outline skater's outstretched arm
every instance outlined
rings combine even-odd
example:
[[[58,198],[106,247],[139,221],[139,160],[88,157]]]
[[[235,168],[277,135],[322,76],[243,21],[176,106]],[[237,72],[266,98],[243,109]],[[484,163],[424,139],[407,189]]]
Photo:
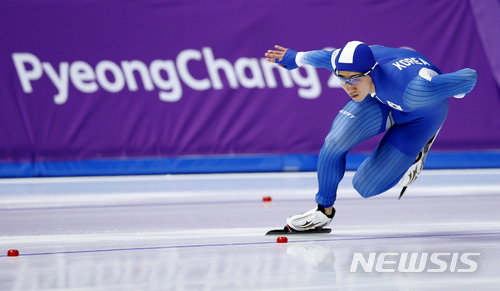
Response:
[[[332,62],[331,64],[332,51],[320,50],[316,50],[305,52],[299,52],[276,45],[276,50],[268,50],[266,54],[266,60],[270,62],[277,63],[281,66],[289,70],[291,70],[303,65],[310,65],[319,68],[325,68],[333,72]]]

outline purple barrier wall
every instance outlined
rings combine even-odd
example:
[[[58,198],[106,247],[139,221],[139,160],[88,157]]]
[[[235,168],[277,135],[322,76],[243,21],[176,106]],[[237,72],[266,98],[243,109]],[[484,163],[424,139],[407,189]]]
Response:
[[[488,150],[500,148],[500,90],[496,83],[468,1],[446,0],[340,1],[158,1],[23,0],[0,2],[0,162],[72,161],[89,159],[268,154],[317,154],[336,114],[349,99],[330,72],[309,67],[289,72],[263,61],[263,53],[277,43],[298,50],[337,48],[351,40],[394,47],[410,47],[424,54],[445,73],[468,67],[478,70],[479,80],[473,92],[464,99],[451,101],[450,114],[432,150]],[[377,137],[355,148],[353,152],[371,151],[377,142]]]
[[[498,86],[500,86],[500,36],[498,29],[500,26],[500,0],[469,0],[470,5],[475,19],[478,31],[480,36],[490,65],[492,69],[492,73],[496,81]]]

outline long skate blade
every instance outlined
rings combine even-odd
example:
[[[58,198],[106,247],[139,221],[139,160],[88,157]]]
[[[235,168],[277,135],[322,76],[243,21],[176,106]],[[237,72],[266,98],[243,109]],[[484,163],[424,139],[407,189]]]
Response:
[[[266,233],[266,237],[268,235],[301,235],[322,234],[327,234],[331,232],[332,231],[330,228],[312,229],[304,231],[296,231],[290,228],[286,227],[283,229],[279,229],[271,230]]]
[[[407,186],[403,187],[403,188],[398,199],[398,200],[402,200],[401,199],[404,193],[408,187],[409,186]]]

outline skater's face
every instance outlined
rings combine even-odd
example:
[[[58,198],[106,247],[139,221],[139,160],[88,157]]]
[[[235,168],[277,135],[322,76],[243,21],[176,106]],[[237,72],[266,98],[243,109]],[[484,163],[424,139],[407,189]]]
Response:
[[[354,85],[347,82],[344,85],[341,81],[341,86],[352,99],[357,102],[360,102],[364,100],[369,93],[375,93],[375,87],[372,78],[368,75],[365,76],[357,77],[355,81],[350,83],[355,83]],[[338,76],[344,79],[348,79],[359,75],[362,73],[357,72],[343,71],[339,71]]]

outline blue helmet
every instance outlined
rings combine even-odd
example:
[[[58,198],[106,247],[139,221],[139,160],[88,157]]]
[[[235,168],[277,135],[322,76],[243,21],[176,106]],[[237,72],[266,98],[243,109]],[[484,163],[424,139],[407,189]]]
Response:
[[[369,71],[375,67],[376,61],[372,51],[369,46],[362,42],[358,41],[350,41],[344,46],[339,50],[337,50],[333,66],[336,71],[346,71],[364,73]]]

